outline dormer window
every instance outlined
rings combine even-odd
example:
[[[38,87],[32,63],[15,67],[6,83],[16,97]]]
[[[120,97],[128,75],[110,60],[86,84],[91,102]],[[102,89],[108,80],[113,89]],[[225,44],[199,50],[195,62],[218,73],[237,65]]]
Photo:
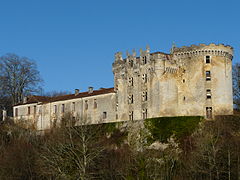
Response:
[[[209,55],[205,57],[205,60],[206,64],[212,63],[211,62],[211,57]]]

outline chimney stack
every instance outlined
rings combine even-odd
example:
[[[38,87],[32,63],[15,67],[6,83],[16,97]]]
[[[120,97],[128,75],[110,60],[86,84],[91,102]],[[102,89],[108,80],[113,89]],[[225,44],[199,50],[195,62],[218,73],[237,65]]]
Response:
[[[7,111],[6,110],[2,110],[3,119],[1,120],[6,121],[7,117]]]
[[[75,95],[76,97],[79,93],[79,89],[75,89]]]
[[[25,96],[23,99],[23,102],[24,104],[27,103],[28,97]]]
[[[89,95],[91,93],[93,93],[93,87],[88,87],[88,91]]]

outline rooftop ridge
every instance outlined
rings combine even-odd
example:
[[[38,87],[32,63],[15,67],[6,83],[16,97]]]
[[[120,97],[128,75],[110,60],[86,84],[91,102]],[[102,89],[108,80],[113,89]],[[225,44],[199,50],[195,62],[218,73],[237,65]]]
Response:
[[[37,96],[33,95],[28,97],[28,101],[25,103],[20,103],[15,105],[15,106],[22,105],[30,104],[35,103],[48,103],[60,101],[66,100],[70,100],[72,99],[88,97],[98,95],[106,94],[111,93],[115,93],[114,88],[100,88],[102,89],[95,90],[91,93],[87,92],[89,91],[82,92],[77,95],[74,94],[76,93],[63,95],[53,97],[45,96]]]

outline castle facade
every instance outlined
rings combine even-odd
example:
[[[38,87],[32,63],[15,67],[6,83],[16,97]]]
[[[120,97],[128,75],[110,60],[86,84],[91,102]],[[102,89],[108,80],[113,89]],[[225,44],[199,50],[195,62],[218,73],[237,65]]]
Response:
[[[113,64],[114,84],[114,88],[102,88],[95,91],[91,86],[87,92],[80,92],[77,88],[74,94],[54,97],[30,96],[23,103],[14,106],[14,121],[24,121],[33,126],[39,130],[49,129],[59,123],[68,114],[74,119],[79,119],[79,123],[85,123],[92,124],[133,120],[139,120],[156,117],[175,116],[203,116],[208,119],[212,119],[216,115],[225,115],[233,113],[232,76],[232,70],[233,48],[229,46],[210,44],[209,45],[201,44],[188,47],[173,47],[170,54],[159,52],[150,53],[149,47],[144,51],[140,49],[140,56],[137,57],[135,50],[132,54],[127,53],[125,59],[120,52],[115,54],[115,60]]]

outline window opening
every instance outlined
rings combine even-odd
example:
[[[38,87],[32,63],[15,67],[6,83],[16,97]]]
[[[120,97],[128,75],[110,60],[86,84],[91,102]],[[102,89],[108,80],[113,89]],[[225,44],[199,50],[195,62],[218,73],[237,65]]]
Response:
[[[34,116],[36,114],[37,108],[38,107],[34,106]]]
[[[62,104],[62,113],[66,112],[65,111],[65,104]]]
[[[211,90],[209,89],[206,90],[206,95],[207,99],[211,99]]]
[[[133,111],[129,111],[129,120],[133,120]]]
[[[212,117],[212,107],[206,107],[206,115],[207,119],[211,119]]]
[[[98,108],[97,107],[97,101],[98,100],[94,99],[94,109]]]
[[[15,111],[15,115],[17,118],[18,114],[18,108],[16,108]]]
[[[147,96],[147,92],[145,90],[142,94],[142,99],[143,101],[147,101],[148,97]]]
[[[75,112],[75,102],[72,102],[72,111]]]
[[[103,112],[103,119],[106,119],[107,117],[107,112]]]
[[[89,109],[88,108],[88,101],[86,99],[85,104],[85,110]]]
[[[211,72],[210,71],[206,71],[206,81],[210,81],[211,79]]]
[[[143,114],[143,119],[147,119],[147,109],[143,109],[143,113],[142,116]]]
[[[209,64],[210,62],[210,56],[206,56],[205,59],[206,59],[206,63]]]
[[[32,108],[28,107],[28,115],[30,115],[31,111],[31,109]]]

